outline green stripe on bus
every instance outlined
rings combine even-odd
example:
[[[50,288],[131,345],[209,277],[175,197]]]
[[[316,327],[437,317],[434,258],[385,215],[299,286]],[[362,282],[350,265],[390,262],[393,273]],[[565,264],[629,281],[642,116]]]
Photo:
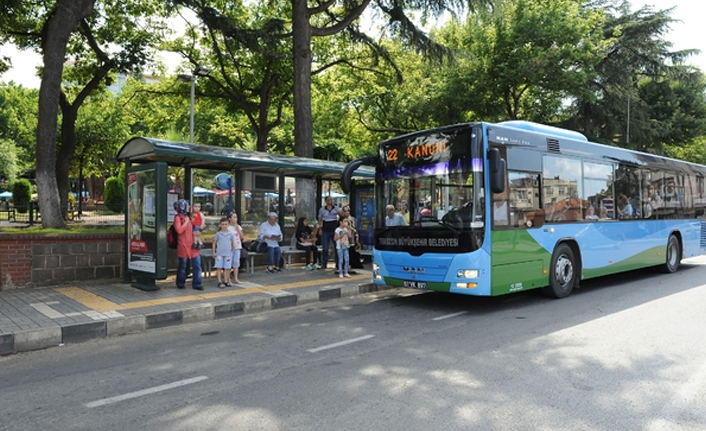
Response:
[[[492,271],[491,275],[492,289],[491,293],[493,296],[542,287],[548,285],[548,274],[544,271],[549,267],[551,256],[526,230],[519,230],[496,231],[492,232]]]
[[[627,259],[614,263],[609,263],[605,266],[597,268],[583,269],[583,278],[585,279],[603,276],[620,272],[628,271],[666,263],[666,246],[658,246],[647,250]]]

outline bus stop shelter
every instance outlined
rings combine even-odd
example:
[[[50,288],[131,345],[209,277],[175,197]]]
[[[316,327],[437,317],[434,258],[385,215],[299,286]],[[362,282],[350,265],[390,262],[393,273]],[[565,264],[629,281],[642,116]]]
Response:
[[[277,210],[280,225],[284,227],[286,189],[284,178],[307,179],[315,182],[315,196],[311,196],[315,203],[314,214],[306,214],[311,218],[316,216],[321,205],[321,199],[325,194],[323,187],[324,181],[339,182],[346,163],[243,150],[142,137],[135,137],[126,142],[116,156],[117,160],[126,164],[126,168],[130,168],[159,163],[184,169],[183,187],[183,198],[193,201],[193,187],[192,174],[195,169],[216,170],[229,175],[232,179],[234,201],[232,209],[243,221],[243,212],[241,195],[246,190],[259,189],[277,193]],[[355,179],[370,181],[374,179],[374,170],[368,167],[362,166],[355,173]],[[353,186],[348,200],[354,213],[357,189]],[[128,213],[129,199],[126,199],[126,243],[130,240]],[[297,200],[301,203],[301,196],[297,196]],[[278,187],[273,191],[274,184]]]
[[[129,140],[120,150],[117,155],[117,160],[126,163],[127,167],[137,164],[164,162],[169,166],[184,167],[184,198],[191,201],[193,189],[191,173],[193,169],[203,169],[218,170],[232,174],[234,178],[235,195],[239,196],[244,189],[243,184],[247,173],[269,174],[279,177],[279,207],[277,211],[281,218],[284,213],[285,177],[306,178],[316,181],[316,197],[317,212],[323,194],[322,185],[323,181],[339,182],[346,163],[291,156],[203,145],[169,141],[143,137],[137,137]],[[374,169],[363,166],[356,171],[356,178],[366,180],[374,180]],[[240,201],[236,199],[233,210],[241,215]],[[355,201],[351,195],[351,204]],[[352,196],[356,190],[352,190]]]

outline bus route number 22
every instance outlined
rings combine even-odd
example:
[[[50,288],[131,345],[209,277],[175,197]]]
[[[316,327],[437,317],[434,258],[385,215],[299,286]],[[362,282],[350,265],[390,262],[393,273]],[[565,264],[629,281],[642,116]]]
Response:
[[[387,160],[390,161],[397,161],[398,159],[399,154],[399,150],[397,149],[388,149],[387,152]]]

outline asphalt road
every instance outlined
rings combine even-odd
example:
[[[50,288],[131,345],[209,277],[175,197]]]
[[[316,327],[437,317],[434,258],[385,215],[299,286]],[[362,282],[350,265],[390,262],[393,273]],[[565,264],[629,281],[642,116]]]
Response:
[[[406,430],[706,430],[706,257],[687,260],[678,273],[667,275],[645,270],[583,283],[581,289],[563,300],[550,300],[532,292],[497,298],[475,298],[402,290],[390,291],[224,320],[176,327],[0,358],[0,430]]]

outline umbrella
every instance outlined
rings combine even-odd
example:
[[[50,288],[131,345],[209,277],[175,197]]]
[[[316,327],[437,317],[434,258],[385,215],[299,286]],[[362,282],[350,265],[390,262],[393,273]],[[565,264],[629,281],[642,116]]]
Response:
[[[215,191],[198,186],[197,186],[193,188],[193,196],[198,197],[214,195],[217,193]]]
[[[333,198],[342,198],[347,196],[346,194],[340,193],[334,191],[330,191],[326,196],[330,196]]]
[[[1,193],[0,194],[0,198],[12,198],[13,195],[12,194],[10,191],[5,191]]]
[[[279,196],[279,194],[270,192],[267,192],[263,195],[267,198],[278,198]]]

